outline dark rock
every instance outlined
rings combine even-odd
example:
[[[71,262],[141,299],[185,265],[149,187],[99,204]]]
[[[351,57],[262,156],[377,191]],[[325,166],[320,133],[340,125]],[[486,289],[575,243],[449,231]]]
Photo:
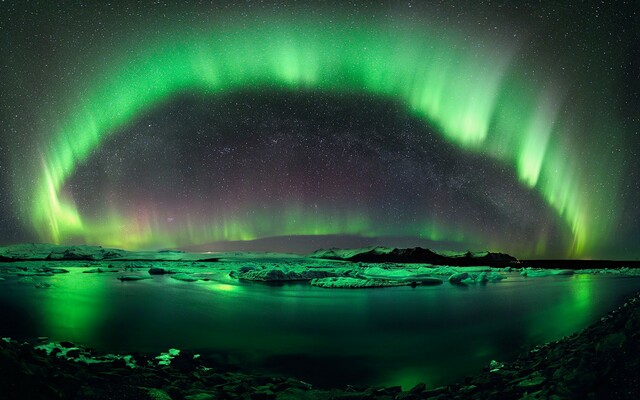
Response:
[[[46,267],[41,269],[43,273],[44,272],[48,272],[54,274],[70,273],[69,272],[69,271],[65,269],[59,268],[52,268]]]
[[[68,358],[77,358],[79,357],[81,353],[81,349],[77,348],[75,349],[71,349],[67,351],[66,356]]]
[[[212,392],[202,391],[190,391],[190,394],[187,395],[183,398],[186,400],[215,400],[216,396]]]
[[[444,394],[449,392],[449,388],[444,386],[440,387],[423,391],[422,396],[425,398],[432,398],[440,395],[444,395]]]
[[[410,392],[415,394],[419,394],[426,390],[426,384],[421,382],[421,383],[416,384],[413,388],[410,389]]]
[[[546,379],[543,375],[538,372],[534,372],[523,380],[520,381],[517,385],[518,387],[529,388],[535,388],[541,386],[544,382],[545,384]]]
[[[420,396],[418,394],[410,392],[402,392],[398,394],[397,394],[394,399],[397,400],[419,400],[420,398]]]
[[[281,383],[281,385],[293,388],[305,390],[307,391],[312,389],[312,385],[308,383],[294,379],[290,378]],[[278,391],[283,390],[278,388]]]
[[[112,362],[112,368],[115,369],[119,368],[126,372],[128,372],[127,370],[126,361],[123,359],[117,359]]]
[[[272,390],[268,389],[263,389],[265,390],[257,390],[254,392],[250,394],[250,396],[251,400],[271,400],[276,398],[275,394]]]
[[[149,279],[150,277],[135,275],[128,275],[126,276],[121,276],[117,277],[117,279],[124,282],[125,281],[136,281],[145,279]]]
[[[226,381],[222,375],[218,373],[211,373],[213,374],[208,374],[206,375],[202,374],[202,378],[205,383],[209,386],[213,386],[221,384],[225,382],[227,382]]]
[[[174,385],[169,385],[163,388],[166,393],[170,395],[172,399],[178,399],[183,397],[183,395],[182,390],[178,387]]]
[[[157,400],[172,400],[171,396],[165,391],[161,389],[155,388],[147,388],[148,396],[149,394],[150,399]]]
[[[193,355],[186,352],[181,352],[180,354],[174,357],[171,361],[171,366],[177,370],[183,372],[187,372],[192,371],[196,369],[198,364],[193,358]]]
[[[365,392],[343,392],[335,395],[331,397],[331,399],[336,400],[365,400],[370,399],[370,394]]]
[[[620,332],[615,332],[617,333],[612,333],[608,335],[601,340],[597,343],[595,348],[597,353],[607,353],[621,348],[625,342],[626,338],[625,334]]]
[[[399,386],[392,386],[388,387],[382,388],[378,390],[378,393],[383,394],[389,394],[394,395],[400,393],[402,390],[403,389]]]
[[[476,390],[477,388],[477,386],[472,384],[473,385],[470,385],[464,386],[459,389],[460,392],[467,394]]]
[[[276,400],[315,400],[319,398],[313,391],[309,391],[303,390],[296,388],[290,388],[280,392],[276,393]]]
[[[395,248],[389,251],[380,251],[376,248],[372,249],[363,249],[361,252],[346,258],[343,257],[334,252],[324,252],[324,255],[320,255],[315,258],[340,259],[354,262],[377,263],[423,263],[437,265],[464,266],[506,266],[513,262],[517,261],[514,257],[501,253],[494,253],[488,252],[481,255],[475,255],[469,252],[463,256],[447,256],[441,255],[430,250],[419,247],[413,248]]]
[[[422,277],[424,278],[420,278],[420,285],[425,286],[435,286],[443,284],[443,280],[438,278],[432,277]]]
[[[163,268],[157,267],[153,267],[149,269],[148,273],[151,275],[161,275],[168,274],[169,272]]]

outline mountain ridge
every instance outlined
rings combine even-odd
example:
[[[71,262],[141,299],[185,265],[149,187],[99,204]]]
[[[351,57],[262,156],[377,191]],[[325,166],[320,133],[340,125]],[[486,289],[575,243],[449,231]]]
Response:
[[[343,249],[333,248],[316,250],[307,257],[314,258],[338,260],[356,262],[383,263],[385,262],[402,263],[422,263],[436,265],[470,266],[487,265],[496,266],[501,265],[505,266],[518,261],[515,257],[505,253],[495,252],[438,252],[433,250],[420,247],[404,248],[391,248],[379,246],[356,249]]]

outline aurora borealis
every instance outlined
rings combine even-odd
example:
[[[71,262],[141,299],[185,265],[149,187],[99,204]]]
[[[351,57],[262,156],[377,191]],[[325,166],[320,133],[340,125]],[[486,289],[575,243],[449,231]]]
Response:
[[[283,237],[331,235],[340,247],[340,236],[360,236],[374,241],[399,239],[464,248],[506,251],[526,257],[638,257],[638,117],[638,81],[632,5],[596,10],[584,6],[511,8],[499,4],[418,6],[405,3],[350,7],[270,4],[219,4],[87,6],[3,4],[3,56],[2,97],[3,197],[3,240],[98,244],[132,249],[201,246],[213,243]]]

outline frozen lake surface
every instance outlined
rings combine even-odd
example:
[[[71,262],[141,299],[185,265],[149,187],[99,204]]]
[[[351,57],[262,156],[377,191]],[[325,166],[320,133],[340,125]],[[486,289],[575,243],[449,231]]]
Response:
[[[32,277],[37,282],[49,282],[53,287],[44,290],[19,282],[20,276],[4,273],[0,288],[0,335],[21,338],[46,336],[55,341],[68,341],[110,352],[162,352],[169,348],[190,349],[245,370],[284,374],[308,381],[318,386],[373,385],[401,385],[407,388],[420,381],[431,387],[451,382],[479,371],[493,359],[503,361],[534,345],[558,339],[588,326],[640,289],[640,278],[611,275],[580,275],[527,278],[511,272],[505,281],[483,285],[456,286],[446,283],[440,286],[394,287],[379,289],[324,289],[301,283],[276,285],[237,281],[213,264],[206,271],[209,281],[183,282],[164,275],[134,282],[120,282],[117,273],[85,274],[86,268],[63,266],[69,273]]]

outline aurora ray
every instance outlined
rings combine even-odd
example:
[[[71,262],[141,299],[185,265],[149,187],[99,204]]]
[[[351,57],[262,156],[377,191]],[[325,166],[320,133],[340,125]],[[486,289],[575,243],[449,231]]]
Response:
[[[79,165],[85,162],[104,140],[144,112],[171,100],[177,95],[196,92],[204,96],[216,96],[247,88],[275,88],[292,91],[314,89],[335,92],[365,93],[398,101],[462,151],[485,155],[513,168],[522,185],[536,191],[569,227],[574,241],[567,254],[581,255],[609,233],[616,220],[603,218],[615,205],[603,195],[607,191],[589,192],[594,183],[615,192],[618,178],[591,172],[595,169],[611,165],[604,155],[598,168],[570,150],[580,133],[567,115],[572,108],[563,102],[562,83],[549,78],[541,87],[524,74],[522,64],[514,58],[519,43],[492,37],[493,49],[466,40],[462,32],[444,31],[435,25],[404,24],[402,28],[378,21],[349,24],[341,20],[329,25],[302,16],[295,20],[270,17],[263,23],[249,26],[215,23],[204,29],[200,26],[185,26],[173,29],[160,40],[141,36],[133,47],[126,41],[108,63],[90,67],[91,78],[65,90],[68,95],[48,112],[57,118],[47,125],[47,140],[41,143],[41,169],[24,169],[15,182],[20,200],[29,199],[31,205],[23,212],[43,241],[62,243],[72,240],[118,244],[118,238],[127,237],[127,247],[144,247],[157,242],[161,234],[151,225],[137,223],[117,209],[106,210],[102,217],[83,216],[63,186]],[[296,223],[275,225],[272,235],[345,233],[365,235],[381,234],[365,212],[334,226],[322,222],[327,216],[309,215],[301,205],[277,212],[277,216]],[[261,237],[245,219],[188,227],[213,240],[240,240]],[[427,217],[420,222],[425,237],[455,241],[457,228],[442,226]],[[26,191],[20,183],[32,179],[38,183]],[[181,240],[168,236],[160,240],[169,246]]]

